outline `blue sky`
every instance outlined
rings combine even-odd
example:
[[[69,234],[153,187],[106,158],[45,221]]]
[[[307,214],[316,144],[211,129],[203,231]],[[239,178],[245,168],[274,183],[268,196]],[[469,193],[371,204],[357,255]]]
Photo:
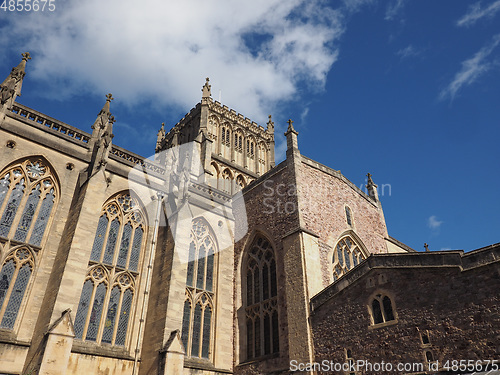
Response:
[[[449,249],[473,249],[499,242],[500,216],[500,150],[500,1],[355,0],[333,1],[306,0],[237,2],[229,0],[144,1],[90,0],[84,2],[56,0],[55,12],[18,12],[0,11],[0,75],[6,76],[27,49],[31,54],[20,102],[53,117],[88,131],[108,92],[113,92],[112,111],[116,118],[114,143],[144,156],[151,156],[161,121],[171,127],[200,100],[204,77],[211,77],[212,97],[263,125],[271,113],[277,127],[277,162],[284,158],[284,131],[289,117],[299,132],[299,148],[303,154],[342,172],[346,177],[359,186],[365,183],[368,171],[379,186],[389,234],[420,251],[426,241],[432,250]]]

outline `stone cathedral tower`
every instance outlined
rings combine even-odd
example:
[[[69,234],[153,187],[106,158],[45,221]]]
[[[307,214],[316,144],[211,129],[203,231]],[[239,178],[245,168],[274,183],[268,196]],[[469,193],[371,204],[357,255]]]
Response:
[[[208,175],[211,186],[230,194],[244,187],[269,170],[274,167],[274,125],[270,116],[266,129],[240,114],[216,101],[211,98],[211,87],[208,77],[202,89],[202,100],[166,134],[163,124],[158,134],[156,153],[174,146],[194,141],[198,138],[203,141],[202,152],[203,164]],[[200,133],[204,135],[200,138]]]

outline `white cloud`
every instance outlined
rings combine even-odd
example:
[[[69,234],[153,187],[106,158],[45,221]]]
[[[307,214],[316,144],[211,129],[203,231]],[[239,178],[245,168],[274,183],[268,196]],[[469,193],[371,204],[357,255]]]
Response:
[[[492,42],[479,50],[474,56],[462,62],[462,68],[455,76],[451,83],[446,88],[442,90],[439,96],[440,99],[444,99],[448,97],[453,100],[458,91],[464,86],[469,85],[476,81],[480,76],[490,69],[492,63],[485,60],[500,43],[500,33],[494,37]]]
[[[461,18],[457,22],[457,26],[470,26],[476,23],[480,19],[484,17],[493,17],[500,9],[500,0],[492,2],[487,8],[482,9],[480,2],[478,2],[470,6],[468,12]]]
[[[436,230],[440,228],[440,227],[443,223],[443,221],[438,220],[436,216],[433,215],[428,218],[428,227],[433,230]]]
[[[402,59],[418,56],[420,53],[421,52],[416,49],[411,44],[405,48],[401,49],[397,52],[395,53]]]
[[[398,14],[402,9],[406,0],[395,0],[387,5],[385,17],[385,20],[393,20]]]
[[[190,108],[202,98],[200,90],[207,76],[211,79],[213,97],[217,99],[221,89],[225,104],[264,124],[268,114],[278,102],[296,99],[298,85],[305,85],[310,90],[322,90],[326,81],[327,75],[338,55],[336,43],[344,31],[343,13],[347,8],[333,9],[320,0],[258,0],[247,2],[227,0],[183,1],[147,0],[140,2],[125,0],[88,0],[77,2],[59,2],[55,12],[15,15],[6,20],[0,31],[12,37],[0,39],[0,50],[29,50],[33,56],[28,75],[47,82],[47,95],[62,98],[83,92],[92,93],[112,92],[118,101],[133,106],[153,101],[164,107],[171,106],[186,109]],[[13,40],[23,41],[15,45],[9,44]]]

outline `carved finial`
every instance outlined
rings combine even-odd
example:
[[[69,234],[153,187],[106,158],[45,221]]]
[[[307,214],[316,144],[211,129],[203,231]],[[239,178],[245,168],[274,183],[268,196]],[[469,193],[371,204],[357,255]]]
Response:
[[[11,104],[15,101],[16,97],[21,95],[22,82],[25,75],[25,68],[27,60],[31,59],[30,54],[26,52],[22,54],[22,60],[17,66],[12,68],[11,72],[7,78],[0,84],[0,105],[4,105],[9,100]]]
[[[161,130],[165,131],[164,130],[165,123],[163,121],[161,125]]]
[[[267,123],[267,128],[269,132],[274,133],[274,122],[272,121],[272,117],[270,114],[268,117],[269,119]]]
[[[287,122],[288,124],[288,130],[294,130],[293,126],[293,122],[290,118]]]
[[[366,186],[369,196],[373,198],[378,201],[378,194],[377,187],[378,187],[374,182],[370,173],[367,173],[367,182]]]
[[[371,176],[373,176],[369,173],[367,173],[367,184],[373,185],[374,184]]]
[[[428,246],[430,246],[426,243],[424,243],[424,247],[426,252],[429,252],[430,251]]]
[[[106,101],[109,102],[112,100],[114,100],[114,98],[113,98],[111,93],[108,93],[106,96]]]
[[[207,77],[204,85],[202,88],[202,98],[207,98],[211,96],[211,86],[209,83],[209,78]]]
[[[112,114],[109,118],[109,120],[108,120],[110,124],[112,124],[116,121],[114,116]]]

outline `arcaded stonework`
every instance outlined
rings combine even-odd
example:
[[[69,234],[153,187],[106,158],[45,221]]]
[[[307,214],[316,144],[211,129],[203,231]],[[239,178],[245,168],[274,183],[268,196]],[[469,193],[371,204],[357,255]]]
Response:
[[[456,251],[418,253],[389,235],[375,184],[369,174],[366,194],[339,172],[310,159],[300,153],[298,134],[290,119],[286,133],[286,160],[274,165],[274,124],[270,117],[265,128],[212,99],[208,80],[202,88],[201,101],[168,132],[162,123],[157,139],[154,162],[114,145],[110,93],[95,121],[85,132],[17,102],[30,54],[26,54],[0,86],[0,374],[60,375],[95,374],[117,375],[240,374],[289,374],[293,363],[312,363],[325,359],[344,362],[349,359],[424,360],[430,354],[435,359],[492,359],[499,354],[499,245],[464,254]],[[385,297],[391,298],[393,311],[377,311],[377,304],[387,304]]]

